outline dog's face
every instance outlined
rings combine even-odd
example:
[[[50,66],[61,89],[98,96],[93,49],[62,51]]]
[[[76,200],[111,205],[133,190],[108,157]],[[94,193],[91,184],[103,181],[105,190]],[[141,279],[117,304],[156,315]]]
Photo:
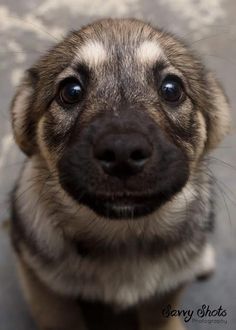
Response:
[[[228,130],[228,106],[224,94],[213,76],[205,71],[202,65],[181,41],[142,22],[134,20],[103,20],[72,33],[41,59],[26,75],[13,102],[12,111],[15,137],[22,150],[29,155],[39,154],[45,159],[51,174],[56,175],[61,186],[74,200],[87,206],[98,214],[110,218],[132,218],[149,214],[171,199],[185,186],[189,179],[197,170],[203,156],[210,149],[216,146]]]

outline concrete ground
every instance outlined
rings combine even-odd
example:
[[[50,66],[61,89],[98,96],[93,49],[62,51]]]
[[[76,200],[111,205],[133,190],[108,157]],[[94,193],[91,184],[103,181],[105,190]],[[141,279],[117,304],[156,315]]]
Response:
[[[198,330],[236,329],[236,220],[235,216],[236,208],[236,140],[235,131],[236,115],[235,111],[236,101],[236,89],[235,85],[236,67],[236,27],[235,23],[236,9],[236,2],[232,0],[132,0],[32,0],[0,0],[0,98],[1,102],[0,113],[0,231],[0,330],[32,330],[34,327],[19,289],[13,257],[10,247],[7,232],[7,219],[9,215],[8,196],[23,161],[23,157],[13,143],[9,120],[9,104],[24,69],[30,66],[44,50],[61,38],[68,30],[78,28],[82,25],[100,17],[135,17],[142,18],[184,37],[192,47],[198,51],[207,65],[215,71],[227,91],[232,107],[232,132],[215,153],[211,163],[216,176],[218,194],[217,229],[213,239],[217,252],[217,270],[215,276],[208,282],[191,284],[185,294],[183,301],[183,308],[197,311],[203,304],[210,305],[210,309],[218,309],[221,305],[228,315],[224,317],[206,317],[199,321],[191,321],[186,324],[189,329]],[[211,318],[215,323],[206,323]]]

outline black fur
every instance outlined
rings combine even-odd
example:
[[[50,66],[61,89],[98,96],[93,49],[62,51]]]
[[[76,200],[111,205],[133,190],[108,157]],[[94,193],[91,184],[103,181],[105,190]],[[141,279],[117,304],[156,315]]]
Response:
[[[182,150],[169,140],[162,132],[158,125],[145,115],[145,113],[132,110],[128,111],[128,106],[120,115],[118,119],[112,115],[104,115],[96,117],[88,126],[82,129],[79,125],[74,130],[71,140],[58,164],[61,185],[74,199],[92,208],[97,214],[111,218],[136,218],[151,213],[183,188],[188,179],[189,172],[187,157]],[[145,169],[139,174],[130,177],[125,180],[108,175],[101,170],[93,156],[93,150],[95,142],[106,134],[111,134],[118,134],[136,132],[145,136],[150,142],[153,148],[153,155]],[[133,211],[126,214],[117,212],[112,207],[114,203],[117,204],[122,203],[133,207]]]
[[[116,311],[112,306],[99,302],[90,302],[82,299],[78,299],[78,303],[81,309],[84,320],[86,325],[86,329],[91,330],[103,330],[107,329],[118,330],[139,330],[139,326],[137,310],[135,308],[131,308],[127,310],[123,311]]]

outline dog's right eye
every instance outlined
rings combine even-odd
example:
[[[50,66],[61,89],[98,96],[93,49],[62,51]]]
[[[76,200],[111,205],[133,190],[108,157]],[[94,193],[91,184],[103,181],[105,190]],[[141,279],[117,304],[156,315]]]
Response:
[[[59,103],[63,106],[69,106],[77,103],[82,99],[84,92],[82,84],[76,79],[65,79],[67,80],[63,81],[60,87],[58,95],[58,99]]]

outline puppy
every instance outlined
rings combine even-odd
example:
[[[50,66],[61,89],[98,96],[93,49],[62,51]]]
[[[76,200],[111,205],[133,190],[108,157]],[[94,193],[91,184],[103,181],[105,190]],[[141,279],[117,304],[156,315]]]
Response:
[[[222,89],[215,78],[184,43],[170,34],[137,20],[125,19],[109,19],[96,22],[70,34],[41,58],[33,67],[26,72],[13,101],[11,109],[13,130],[16,142],[27,158],[12,197],[12,240],[17,258],[24,291],[39,329],[61,330],[102,329],[169,329],[178,330],[184,328],[178,318],[164,318],[161,310],[168,304],[174,307],[180,291],[189,281],[212,272],[214,268],[214,252],[207,240],[214,223],[212,184],[211,177],[207,171],[206,154],[217,146],[228,131],[229,123],[229,105]]]

